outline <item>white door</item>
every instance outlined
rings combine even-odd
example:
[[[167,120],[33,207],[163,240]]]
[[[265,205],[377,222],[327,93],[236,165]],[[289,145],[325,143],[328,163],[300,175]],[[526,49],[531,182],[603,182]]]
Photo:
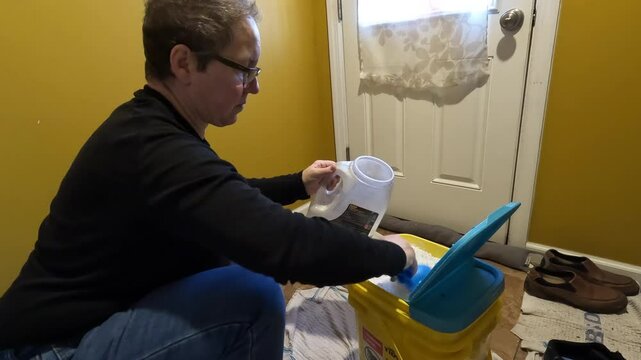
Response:
[[[425,223],[442,225],[463,233],[483,219],[493,210],[512,199],[522,106],[535,0],[497,0],[495,7],[488,15],[488,56],[490,60],[490,76],[487,82],[467,95],[451,94],[437,102],[428,98],[420,100],[406,98],[401,100],[387,94],[359,94],[360,70],[357,30],[357,0],[342,0],[342,23],[347,115],[347,140],[350,159],[366,154],[381,158],[390,164],[396,172],[396,179],[388,214]],[[517,32],[508,32],[501,28],[499,20],[502,14],[513,8],[521,9],[525,16],[523,26]],[[507,236],[507,226],[503,226],[491,240],[504,243]]]

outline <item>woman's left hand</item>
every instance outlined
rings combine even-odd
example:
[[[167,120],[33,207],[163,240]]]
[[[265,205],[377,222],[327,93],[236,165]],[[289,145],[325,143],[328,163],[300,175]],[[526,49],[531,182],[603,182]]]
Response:
[[[329,160],[316,160],[313,164],[306,168],[302,173],[302,178],[307,194],[311,196],[315,194],[322,185],[331,190],[335,186],[339,179],[334,174],[336,167],[336,162]]]

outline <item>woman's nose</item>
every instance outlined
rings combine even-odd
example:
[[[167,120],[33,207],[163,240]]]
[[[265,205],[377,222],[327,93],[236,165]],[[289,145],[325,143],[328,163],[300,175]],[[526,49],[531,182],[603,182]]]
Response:
[[[258,80],[259,79],[255,78],[249,83],[248,83],[245,89],[245,90],[247,93],[256,94],[259,92],[259,85]]]

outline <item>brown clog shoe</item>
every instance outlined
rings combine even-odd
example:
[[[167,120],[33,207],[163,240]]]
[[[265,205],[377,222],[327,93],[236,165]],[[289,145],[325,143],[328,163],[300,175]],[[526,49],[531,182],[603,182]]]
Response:
[[[551,249],[546,252],[540,265],[547,269],[557,271],[570,271],[575,273],[590,282],[600,285],[606,286],[620,291],[629,296],[633,296],[639,294],[639,284],[632,278],[606,271],[601,269],[588,258],[564,254],[554,249]]]
[[[539,267],[535,267],[529,271],[525,280],[525,291],[529,294],[544,299],[564,303],[582,310],[595,313],[618,313],[625,309],[627,305],[627,298],[622,292],[600,285],[589,282],[572,272],[564,271],[554,271]]]

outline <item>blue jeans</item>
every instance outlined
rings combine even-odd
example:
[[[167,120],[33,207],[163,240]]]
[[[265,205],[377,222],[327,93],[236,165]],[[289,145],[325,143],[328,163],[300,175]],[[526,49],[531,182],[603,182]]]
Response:
[[[281,288],[273,279],[247,270],[236,264],[196,274],[158,289],[143,298],[130,309],[113,315],[103,323],[85,334],[77,345],[62,344],[0,351],[0,360],[31,359],[35,360],[98,359],[149,360],[172,359],[282,359],[285,310],[284,298]]]

